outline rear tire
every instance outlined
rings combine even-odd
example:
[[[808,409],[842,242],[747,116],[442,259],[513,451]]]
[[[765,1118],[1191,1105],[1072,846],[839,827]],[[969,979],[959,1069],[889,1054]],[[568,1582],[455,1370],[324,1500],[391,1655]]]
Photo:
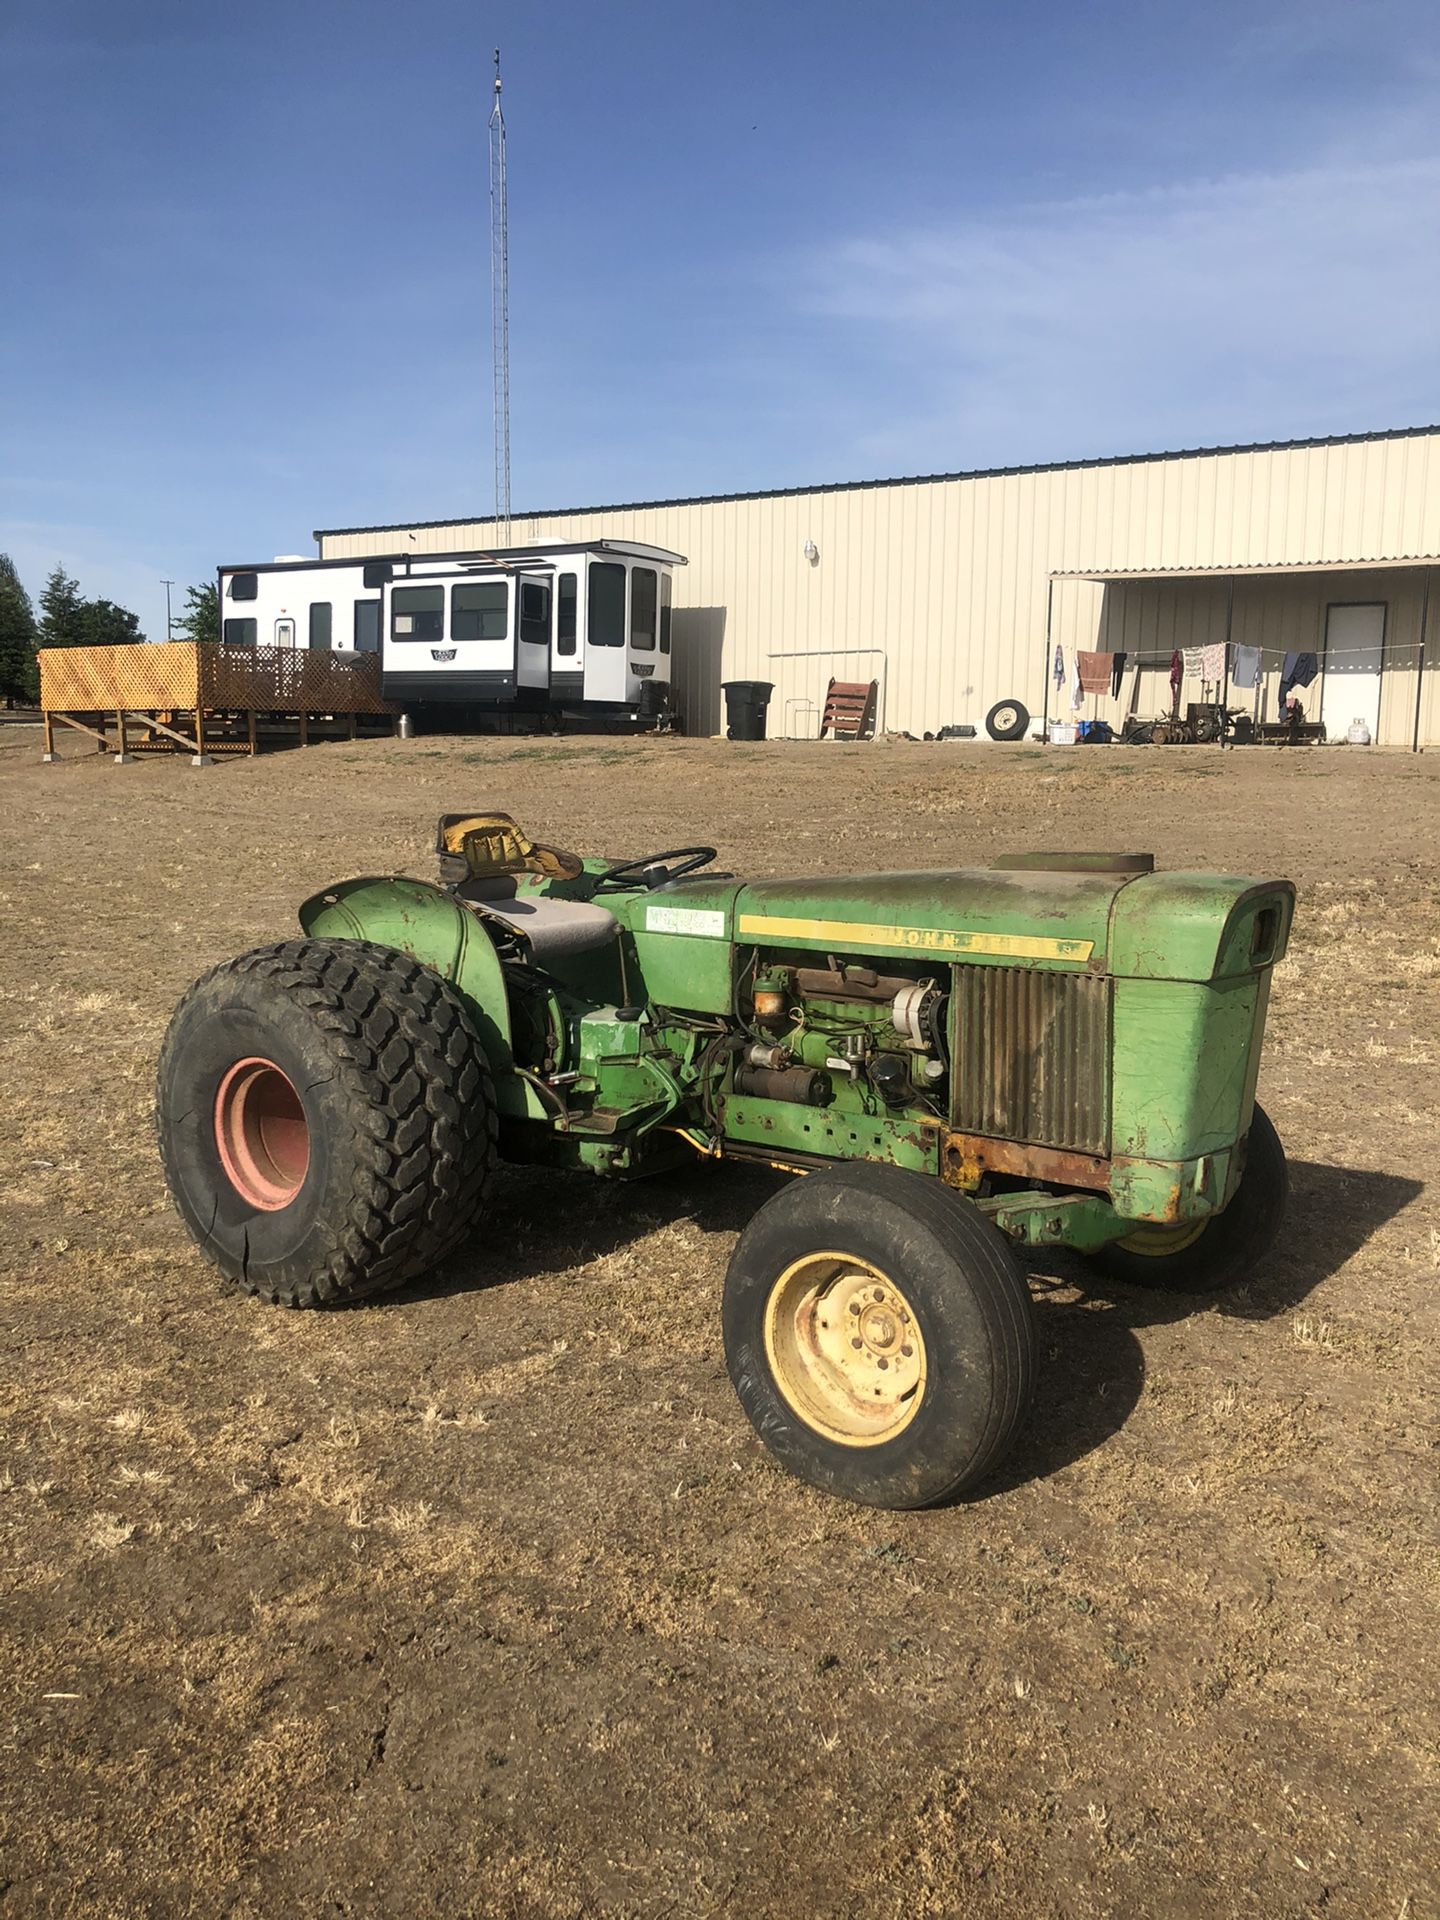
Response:
[[[236,1284],[277,1304],[318,1307],[360,1298],[419,1278],[475,1227],[495,1161],[498,1122],[490,1070],[459,996],[451,985],[404,953],[362,941],[296,940],[252,952],[213,969],[189,990],[173,1016],[162,1047],[157,1078],[157,1130],[167,1183],[180,1215],[200,1249]]]
[[[1008,1452],[1031,1403],[1035,1363],[1032,1313],[1027,1284],[1002,1234],[968,1202],[919,1173],[867,1162],[798,1179],[763,1206],[740,1236],[726,1275],[722,1319],[727,1366],[742,1406],[765,1445],[792,1473],[824,1491],[865,1505],[896,1509],[925,1507],[950,1500],[985,1478]]]
[[[1216,1291],[1246,1281],[1272,1245],[1282,1225],[1288,1190],[1287,1160],[1275,1129],[1263,1109],[1256,1104],[1247,1138],[1245,1163],[1238,1189],[1224,1210],[1198,1221],[1198,1232],[1182,1246],[1166,1247],[1177,1230],[1141,1226],[1124,1240],[1111,1243],[1090,1257],[1115,1278],[1138,1286],[1192,1293]]]

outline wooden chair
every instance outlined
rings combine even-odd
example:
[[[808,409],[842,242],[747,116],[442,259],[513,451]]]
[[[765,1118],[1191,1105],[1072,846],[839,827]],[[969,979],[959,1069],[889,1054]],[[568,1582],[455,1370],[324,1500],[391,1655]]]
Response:
[[[869,740],[875,732],[878,682],[843,682],[832,678],[828,685],[819,736],[822,740],[829,731],[836,740]]]

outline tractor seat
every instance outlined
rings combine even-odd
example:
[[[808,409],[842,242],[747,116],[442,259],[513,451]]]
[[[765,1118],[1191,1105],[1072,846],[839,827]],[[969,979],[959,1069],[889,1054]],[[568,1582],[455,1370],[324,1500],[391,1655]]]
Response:
[[[525,938],[536,961],[545,963],[601,947],[615,937],[618,924],[613,914],[601,905],[541,895],[518,896],[513,876],[490,875],[461,882],[455,889],[456,897],[466,904],[502,919]]]

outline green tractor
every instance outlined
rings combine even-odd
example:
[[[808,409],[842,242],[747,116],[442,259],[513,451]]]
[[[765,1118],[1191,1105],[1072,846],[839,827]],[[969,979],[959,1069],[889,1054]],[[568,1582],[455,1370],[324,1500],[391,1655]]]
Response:
[[[1284,951],[1295,899],[1291,883],[1211,873],[1156,873],[1150,856],[1020,854],[978,869],[751,882],[711,870],[716,849],[694,846],[614,863],[532,843],[507,814],[442,816],[438,879],[352,878],[302,904],[302,938],[255,950],[212,970],[190,989],[171,1020],[158,1069],[158,1133],[169,1188],[192,1236],[228,1279],[278,1305],[339,1305],[416,1279],[484,1228],[490,1179],[499,1159],[629,1178],[698,1157],[755,1162],[794,1174],[740,1234],[725,1282],[721,1319],[727,1364],[742,1406],[767,1448],[805,1481],[858,1502],[897,1509],[946,1502],[994,1471],[1025,1421],[1036,1366],[1031,1304],[1015,1248],[1065,1246],[1130,1282],[1204,1291],[1245,1277],[1276,1234],[1287,1190],[1284,1153],[1255,1096],[1271,970]]]

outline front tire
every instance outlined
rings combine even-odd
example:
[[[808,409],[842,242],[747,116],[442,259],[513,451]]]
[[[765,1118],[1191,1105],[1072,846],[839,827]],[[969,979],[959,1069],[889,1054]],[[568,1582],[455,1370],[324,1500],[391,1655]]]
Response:
[[[1141,1225],[1131,1234],[1090,1256],[1104,1271],[1129,1284],[1172,1291],[1197,1293],[1216,1291],[1245,1281],[1273,1244],[1282,1224],[1288,1192],[1288,1172],[1285,1154],[1275,1129],[1263,1109],[1256,1104],[1246,1144],[1244,1168],[1238,1188],[1223,1212],[1202,1217],[1191,1229]]]
[[[489,1068],[459,996],[450,984],[402,952],[358,941],[296,940],[252,952],[213,969],[189,990],[173,1016],[162,1047],[157,1075],[157,1131],[166,1178],[174,1202],[197,1245],[232,1282],[277,1304],[315,1306],[343,1303],[419,1278],[475,1227],[495,1160],[498,1123]]]
[[[1009,1450],[1031,1403],[1035,1362],[1032,1312],[1027,1285],[1003,1235],[969,1203],[926,1176],[888,1166],[859,1163],[796,1180],[763,1206],[740,1236],[726,1277],[722,1318],[727,1367],[743,1408],[767,1448],[795,1475],[824,1491],[865,1505],[896,1509],[931,1506],[954,1498],[989,1475]]]

